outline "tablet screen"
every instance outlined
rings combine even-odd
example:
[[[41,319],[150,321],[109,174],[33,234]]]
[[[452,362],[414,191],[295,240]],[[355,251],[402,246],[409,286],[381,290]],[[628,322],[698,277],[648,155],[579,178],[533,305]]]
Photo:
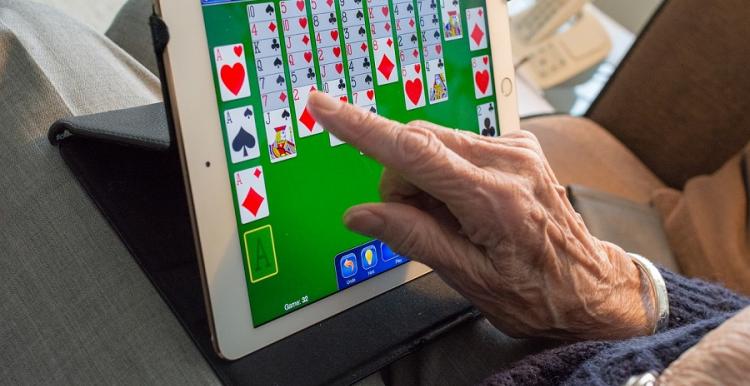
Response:
[[[499,136],[498,113],[493,87],[485,0],[320,0],[254,1],[201,0],[223,135],[236,218],[253,323],[256,327],[406,263],[407,259],[394,253],[385,244],[350,232],[342,225],[342,215],[351,205],[379,200],[377,186],[383,167],[325,131],[305,108],[307,99],[312,90],[320,90],[349,103],[402,122],[421,119],[490,136]]]

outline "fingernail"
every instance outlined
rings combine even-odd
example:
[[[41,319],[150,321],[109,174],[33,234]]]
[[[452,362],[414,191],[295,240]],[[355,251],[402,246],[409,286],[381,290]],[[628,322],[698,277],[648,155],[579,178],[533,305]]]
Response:
[[[384,227],[385,223],[381,217],[368,210],[349,210],[344,216],[344,223],[350,230],[372,237],[380,237]]]
[[[308,105],[315,115],[316,112],[321,113],[328,113],[335,112],[343,106],[343,103],[322,92],[314,91],[310,96],[308,101]]]

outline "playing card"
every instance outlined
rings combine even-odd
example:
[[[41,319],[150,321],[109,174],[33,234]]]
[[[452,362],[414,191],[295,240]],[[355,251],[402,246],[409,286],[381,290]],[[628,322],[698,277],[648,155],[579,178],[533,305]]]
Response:
[[[412,36],[416,34],[416,25],[417,23],[415,17],[411,16],[412,17],[408,17],[396,20],[396,31],[399,36],[404,35]],[[414,42],[416,43],[416,39]],[[400,44],[401,47],[401,41]]]
[[[398,81],[398,71],[396,70],[395,41],[390,37],[373,40],[373,52],[375,59],[375,67],[378,86],[379,85],[389,84]]]
[[[367,41],[367,30],[364,25],[360,24],[355,26],[347,27],[343,28],[342,33],[345,41],[352,43],[362,41]]]
[[[355,10],[362,9],[362,0],[337,0],[339,4],[339,8],[343,11]]]
[[[325,13],[335,12],[335,0],[310,0],[310,5],[313,15]]]
[[[324,88],[323,91],[328,94],[335,97],[345,96],[347,93],[347,82],[342,78],[333,80],[327,82],[323,84]]]
[[[271,20],[256,22],[250,24],[250,33],[253,40],[257,41],[279,36],[278,35],[279,28],[275,19]]]
[[[316,30],[315,35],[315,39],[318,50],[319,49],[325,48],[333,46],[340,46],[340,34],[338,29],[330,29],[328,30]]]
[[[322,133],[324,129],[317,122],[307,108],[307,103],[310,93],[316,89],[315,85],[303,87],[293,89],[295,111],[297,123],[296,123],[299,137],[302,138]]]
[[[432,29],[428,30],[426,29],[422,31],[423,46],[441,44],[441,38],[439,29]]]
[[[448,87],[446,77],[446,73],[443,59],[435,59],[430,61],[426,62],[426,72],[428,97],[430,104],[440,103],[448,100]]]
[[[242,224],[247,224],[269,216],[269,208],[265,182],[265,177],[263,169],[259,166],[234,173],[234,180],[236,191],[239,210]]]
[[[364,74],[355,75],[350,77],[350,81],[349,83],[351,87],[352,92],[359,91],[363,91],[369,89],[373,87],[373,79],[371,73],[362,73]]]
[[[486,55],[485,55],[472,58],[472,64],[474,85],[475,95],[477,99],[479,99],[493,95],[492,77],[490,68],[489,57]]]
[[[281,55],[281,45],[279,37],[274,37],[268,39],[253,41],[253,48],[256,59],[268,57],[275,57]]]
[[[423,31],[428,30],[436,29],[440,30],[441,25],[437,14],[432,14],[430,15],[420,15],[420,24]]]
[[[327,82],[331,80],[336,80],[341,78],[345,75],[343,62],[339,61],[338,62],[330,63],[321,66],[321,79],[323,82]]]
[[[250,4],[247,6],[248,18],[250,23],[263,21],[276,20],[276,10],[272,2],[265,3],[260,3]]]
[[[403,85],[405,102],[407,110],[411,110],[425,106],[425,90],[422,78],[423,77],[421,64],[417,63],[415,64],[407,65],[402,67]]]
[[[285,35],[293,35],[305,33],[309,33],[309,21],[306,15],[305,16],[293,17],[286,18],[282,19],[282,24]]]
[[[286,35],[285,42],[287,53],[297,52],[304,51],[311,51],[312,47],[310,35],[307,33],[303,33],[291,36]]]
[[[369,45],[367,41],[351,42],[347,42],[345,46],[348,60],[354,60],[359,59],[365,57],[369,57]]]
[[[364,56],[366,57],[350,60],[348,61],[348,65],[349,75],[352,76],[363,74],[371,74],[372,70],[372,65],[370,61],[370,56]]]
[[[220,86],[220,92],[223,102],[249,97],[251,93],[249,85],[248,75],[245,54],[245,49],[243,44],[236,44],[224,46],[214,48],[214,58]]]
[[[401,18],[412,17],[415,15],[414,6],[411,0],[395,0],[393,3],[393,11],[394,15],[397,19]]]
[[[261,95],[268,93],[286,90],[286,80],[285,76],[283,72],[279,73],[265,76],[259,76],[257,79],[259,88],[260,88]]]
[[[436,45],[429,46],[425,45],[423,54],[425,61],[428,61],[436,59],[443,59],[443,51],[442,44],[434,44]]]
[[[287,61],[290,71],[305,69],[309,67],[314,66],[314,53],[310,50],[295,51],[297,52],[288,51]]]
[[[260,148],[258,140],[254,111],[252,106],[246,106],[224,111],[224,119],[231,156],[232,163],[234,164],[256,158],[260,157]]]
[[[379,22],[390,21],[391,9],[389,5],[387,0],[384,0],[378,4],[368,2],[368,15],[371,23]]]
[[[292,119],[290,109],[284,108],[275,110],[265,113],[265,124],[268,149],[271,162],[274,163],[293,158],[297,156],[296,142],[293,131]]]
[[[485,11],[483,7],[478,7],[474,8],[470,8],[466,10],[467,24],[467,31],[469,38],[470,51],[474,51],[487,48],[488,43],[487,40],[487,34],[485,16]]]
[[[377,7],[379,6],[388,5],[388,0],[367,0],[367,6],[371,8]]]
[[[443,29],[445,40],[455,40],[463,37],[461,20],[460,5],[459,0],[444,0],[442,4],[442,15]]]
[[[279,73],[283,73],[284,69],[284,63],[281,56],[271,56],[268,57],[256,59],[255,65],[257,73],[257,76],[265,76]]]
[[[355,9],[345,10],[342,9],[341,14],[341,21],[343,27],[361,26],[365,24],[365,17],[363,9],[360,7]],[[347,0],[351,3],[355,3],[351,0]]]
[[[338,28],[338,19],[335,10],[334,11],[317,14],[313,14],[313,24],[316,29],[322,29],[320,30],[329,29],[333,29]]]
[[[283,88],[283,90],[265,93],[261,95],[261,99],[263,111],[268,111],[280,109],[288,107],[289,103],[289,96],[287,90]]]
[[[292,87],[299,87],[318,83],[315,71],[313,65],[311,67],[290,71],[290,78]]]
[[[279,8],[282,18],[291,18],[305,16],[307,15],[306,8],[306,4],[304,0],[292,0],[290,1],[281,1],[279,4]]]
[[[497,114],[495,105],[492,101],[488,103],[477,106],[477,112],[479,127],[479,133],[484,136],[495,137],[500,135],[499,129],[497,123]]]
[[[362,91],[352,92],[352,100],[353,104],[358,106],[363,107],[374,105],[376,105],[376,98],[374,89],[370,88]]]
[[[420,15],[430,15],[437,14],[437,10],[438,6],[437,4],[437,0],[417,0],[417,4]]]
[[[416,45],[415,47],[404,50],[401,51],[400,58],[402,65],[420,63],[420,50]]]
[[[392,26],[390,20],[387,21],[377,22],[370,24],[370,33],[373,40],[385,37],[392,37],[393,31]]]

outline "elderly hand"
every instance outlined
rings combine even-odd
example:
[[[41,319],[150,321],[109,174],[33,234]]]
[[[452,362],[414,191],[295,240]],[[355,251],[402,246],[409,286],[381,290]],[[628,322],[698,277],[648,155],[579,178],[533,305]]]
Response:
[[[656,321],[652,291],[642,283],[640,270],[620,248],[592,237],[567,199],[565,190],[557,181],[534,136],[526,132],[509,133],[499,138],[488,138],[423,122],[404,125],[340,102],[320,93],[313,93],[308,106],[320,123],[336,136],[385,165],[380,189],[383,202],[352,207],[344,216],[345,223],[350,229],[383,241],[398,253],[430,266],[451,286],[471,301],[497,328],[513,336],[542,336],[564,339],[622,338],[650,333]]]

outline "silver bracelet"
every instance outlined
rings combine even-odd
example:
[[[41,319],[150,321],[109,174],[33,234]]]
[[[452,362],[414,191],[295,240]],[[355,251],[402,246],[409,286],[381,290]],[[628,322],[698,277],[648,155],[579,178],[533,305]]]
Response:
[[[666,328],[669,317],[669,306],[668,295],[665,282],[661,274],[656,266],[652,262],[640,255],[632,253],[629,253],[634,263],[638,266],[648,279],[651,285],[656,302],[655,306],[657,311],[657,321],[654,329],[652,333],[655,333]]]

